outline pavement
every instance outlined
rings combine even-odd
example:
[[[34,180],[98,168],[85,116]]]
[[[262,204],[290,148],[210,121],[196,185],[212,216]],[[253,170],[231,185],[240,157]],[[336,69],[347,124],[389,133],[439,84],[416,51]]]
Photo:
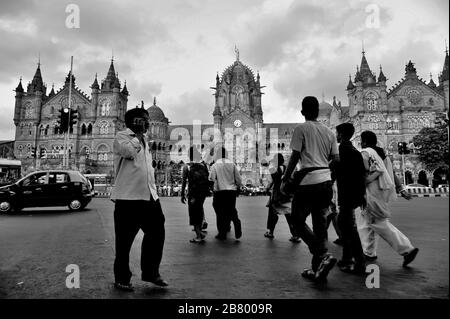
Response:
[[[166,298],[173,299],[196,298],[202,299],[229,298],[281,299],[327,298],[428,298],[449,298],[449,198],[414,198],[411,202],[400,199],[393,204],[392,222],[411,239],[414,246],[421,248],[417,258],[408,269],[401,268],[402,260],[382,239],[379,244],[377,265],[380,271],[380,288],[366,288],[366,277],[341,273],[337,266],[329,273],[327,284],[317,284],[302,278],[299,273],[310,264],[310,255],[305,243],[296,244],[289,242],[290,235],[285,219],[280,217],[273,241],[264,237],[267,212],[266,197],[238,197],[237,205],[243,228],[243,236],[240,241],[234,241],[233,230],[227,241],[222,242],[215,239],[215,217],[210,198],[205,201],[206,218],[209,223],[207,238],[204,244],[188,243],[194,234],[188,223],[187,207],[179,202],[179,198],[160,198],[166,218],[166,242],[160,272],[170,285],[166,288],[160,288],[141,281],[139,268],[142,233],[137,236],[130,255],[131,268],[134,274],[132,280],[137,290],[132,293],[119,292],[112,287],[113,279],[114,242],[113,203],[107,199],[95,198],[83,212],[70,212],[65,208],[27,209],[19,215],[0,215],[0,298]],[[80,288],[66,288],[66,267],[71,264],[78,265],[80,270]],[[329,232],[329,249],[335,256],[340,257],[341,248],[331,242],[337,237],[331,226]]]

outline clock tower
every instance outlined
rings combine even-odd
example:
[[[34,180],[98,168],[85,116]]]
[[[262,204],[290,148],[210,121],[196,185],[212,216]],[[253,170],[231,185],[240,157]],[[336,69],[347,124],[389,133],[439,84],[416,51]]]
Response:
[[[233,64],[225,69],[221,77],[216,76],[216,86],[211,88],[215,90],[215,106],[213,114],[214,120],[214,127],[220,131],[222,136],[223,142],[229,152],[229,156],[237,165],[243,178],[243,183],[258,183],[257,170],[257,137],[259,132],[262,132],[263,120],[263,114],[261,106],[261,90],[259,73],[255,76],[253,71],[247,66],[240,61],[238,52],[236,49],[236,59]]]

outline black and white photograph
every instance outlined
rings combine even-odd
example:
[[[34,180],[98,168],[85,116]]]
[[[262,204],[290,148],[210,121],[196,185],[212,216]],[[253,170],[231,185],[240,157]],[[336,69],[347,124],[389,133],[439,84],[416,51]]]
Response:
[[[449,300],[449,0],[150,0],[0,0],[0,300],[37,299],[146,299],[154,305],[166,306],[166,317],[224,318],[246,316],[266,319],[281,313],[283,306],[312,299],[385,300]]]

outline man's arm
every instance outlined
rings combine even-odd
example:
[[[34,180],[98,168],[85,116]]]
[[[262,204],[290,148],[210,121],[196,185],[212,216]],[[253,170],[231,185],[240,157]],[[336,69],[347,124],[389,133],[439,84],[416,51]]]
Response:
[[[242,186],[242,182],[241,177],[235,164],[233,164],[234,166],[234,176],[236,185],[238,188],[238,189]]]
[[[291,176],[297,164],[300,159],[300,152],[295,150],[293,150],[291,154],[287,168],[282,178],[282,182],[284,182],[288,180]]]
[[[114,141],[113,148],[114,148],[114,152],[120,156],[127,159],[134,159],[139,151],[141,150],[141,146],[139,141],[138,138],[134,137],[130,139],[126,136],[121,135],[117,135]]]
[[[185,192],[187,181],[188,169],[187,165],[184,165],[182,171],[182,180],[181,197],[181,201],[184,205],[185,203]]]

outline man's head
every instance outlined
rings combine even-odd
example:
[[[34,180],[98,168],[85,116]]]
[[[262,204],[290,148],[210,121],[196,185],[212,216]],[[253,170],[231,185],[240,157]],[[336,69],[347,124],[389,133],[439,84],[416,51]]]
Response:
[[[376,147],[377,142],[377,138],[375,133],[371,131],[365,131],[361,133],[361,146],[364,148],[370,147],[372,148]]]
[[[313,96],[307,96],[303,99],[302,104],[302,108],[301,112],[303,116],[304,116],[306,120],[316,120],[318,116],[319,112],[319,103],[317,99]]]
[[[340,143],[344,141],[350,141],[355,131],[353,124],[349,123],[342,123],[336,127],[337,137],[337,142]]]
[[[149,126],[149,116],[148,111],[142,108],[134,108],[129,110],[125,113],[125,123],[127,128],[131,129],[134,133],[139,134],[145,133],[148,130]]]

